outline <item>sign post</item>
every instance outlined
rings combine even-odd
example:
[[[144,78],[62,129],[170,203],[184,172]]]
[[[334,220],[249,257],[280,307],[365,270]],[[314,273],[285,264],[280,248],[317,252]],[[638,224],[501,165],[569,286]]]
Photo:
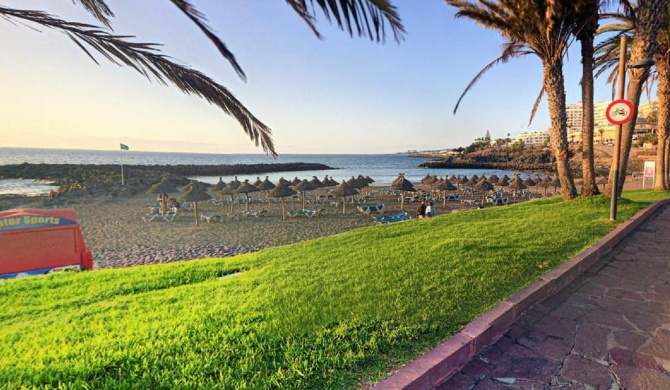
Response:
[[[626,73],[627,51],[627,36],[622,33],[620,41],[620,48],[618,74],[618,87],[617,100],[613,101],[607,108],[606,113],[607,119],[613,124],[617,125],[615,134],[614,151],[612,166],[613,172],[612,178],[610,214],[610,220],[615,222],[617,211],[617,200],[619,193],[618,188],[619,166],[621,143],[622,125],[632,119],[634,112],[634,108],[631,103],[623,99],[624,93]]]

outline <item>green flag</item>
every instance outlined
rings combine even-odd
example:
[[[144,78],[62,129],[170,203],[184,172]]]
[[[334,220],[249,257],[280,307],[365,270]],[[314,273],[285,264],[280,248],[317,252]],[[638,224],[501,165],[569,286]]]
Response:
[[[129,150],[129,147],[126,145],[122,143],[120,143],[120,149],[123,150]]]

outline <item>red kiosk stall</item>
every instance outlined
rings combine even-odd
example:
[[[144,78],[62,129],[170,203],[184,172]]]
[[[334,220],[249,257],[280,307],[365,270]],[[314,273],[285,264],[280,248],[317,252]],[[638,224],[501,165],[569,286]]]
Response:
[[[0,211],[0,279],[37,274],[42,274],[65,269],[93,269],[93,261],[91,252],[87,250],[82,234],[73,209],[55,209],[51,210],[30,208],[23,208],[4,211]]]

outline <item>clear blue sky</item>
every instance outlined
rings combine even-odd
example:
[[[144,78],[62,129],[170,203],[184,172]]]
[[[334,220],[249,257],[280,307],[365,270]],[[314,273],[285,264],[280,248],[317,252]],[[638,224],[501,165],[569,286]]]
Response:
[[[455,102],[471,78],[502,51],[500,35],[464,19],[454,20],[452,9],[440,0],[394,0],[407,32],[406,39],[397,45],[390,34],[385,45],[353,37],[331,25],[319,13],[317,26],[326,39],[318,40],[303,21],[282,1],[252,0],[193,1],[208,17],[209,23],[236,56],[249,78],[245,84],[209,41],[173,6],[166,0],[107,1],[117,16],[112,22],[116,33],[135,35],[137,41],[162,43],[166,54],[204,72],[231,90],[254,114],[272,128],[278,153],[385,153],[466,146],[489,130],[494,138],[542,129],[549,125],[547,105],[544,99],[532,127],[526,128],[530,110],[542,84],[541,63],[533,55],[499,66],[488,73],[465,98],[456,116],[452,112]],[[120,142],[130,145],[131,150],[222,153],[260,153],[233,119],[199,98],[182,95],[176,88],[149,81],[130,68],[117,67],[101,58],[98,66],[65,35],[40,27],[38,31],[0,19],[0,72],[3,76],[0,90],[1,146],[116,150]],[[69,1],[3,0],[5,6],[27,9],[42,9],[69,20],[97,23]],[[565,66],[567,103],[580,101],[579,44],[575,42]],[[596,80],[596,101],[609,99],[612,91],[603,80]]]

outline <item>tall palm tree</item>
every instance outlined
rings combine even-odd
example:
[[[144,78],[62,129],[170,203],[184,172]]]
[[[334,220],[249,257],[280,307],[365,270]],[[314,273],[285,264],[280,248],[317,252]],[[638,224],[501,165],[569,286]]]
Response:
[[[658,112],[657,131],[658,143],[656,159],[656,166],[655,189],[664,190],[668,188],[667,176],[668,172],[668,136],[670,129],[670,7],[667,3],[661,14],[661,24],[656,37],[655,53],[653,53],[656,74],[652,77],[644,79],[646,84],[658,80],[657,94],[659,107]],[[632,34],[636,29],[636,25],[639,21],[640,14],[638,8],[634,8],[625,13],[605,15],[616,21],[603,27],[599,33],[617,32],[618,34],[605,40],[598,45],[597,52],[597,59],[601,73],[609,67],[613,67],[619,60],[618,56],[619,34]],[[618,75],[614,70],[608,80],[613,82]],[[635,41],[638,37],[634,36],[630,49],[631,53]],[[623,175],[625,179],[625,166],[622,166]],[[622,145],[626,137],[622,136]],[[643,86],[643,84],[640,88],[640,96]],[[628,162],[626,158],[621,162]]]
[[[523,55],[534,54],[541,60],[543,68],[543,86],[533,109],[533,115],[542,95],[546,93],[549,106],[551,125],[551,146],[557,162],[557,173],[561,182],[562,194],[565,199],[576,198],[577,192],[569,164],[570,153],[567,136],[567,128],[565,92],[563,69],[563,59],[568,47],[574,21],[574,11],[571,1],[501,0],[497,2],[481,1],[476,3],[460,0],[445,0],[446,3],[458,9],[455,17],[465,17],[487,28],[498,31],[506,40],[501,56],[490,63],[470,82],[456,104],[455,112],[464,96],[481,76],[495,65]]]
[[[665,14],[665,10],[668,4],[668,0],[640,0],[636,9],[629,14],[634,22],[634,38],[630,50],[629,64],[641,65],[638,67],[634,67],[629,70],[629,81],[627,86],[626,97],[634,106],[638,108],[644,84],[649,76],[650,70],[649,66],[645,66],[656,52],[658,45],[657,36]],[[606,188],[606,193],[612,196],[620,196],[625,181],[629,156],[638,113],[636,108],[633,114],[632,120],[623,126],[620,146],[620,165],[617,189],[612,189],[609,184]],[[611,169],[608,183],[613,183],[615,170]]]
[[[581,81],[583,109],[582,128],[582,172],[583,178],[582,197],[590,197],[599,193],[595,180],[594,142],[593,144],[594,126],[594,47],[595,36],[598,28],[599,6],[599,0],[584,0],[575,2],[575,18],[574,35],[581,44],[582,68],[582,77]]]
[[[271,134],[271,129],[254,116],[229,90],[204,74],[187,66],[180,65],[161,53],[156,44],[131,42],[128,36],[113,35],[111,19],[115,16],[105,0],[73,0],[98,20],[103,26],[66,21],[43,11],[0,7],[0,19],[5,19],[18,25],[36,24],[62,32],[70,38],[96,63],[95,51],[114,64],[129,66],[149,79],[154,79],[162,84],[171,83],[187,94],[194,94],[221,108],[225,113],[236,119],[256,146],[260,145],[266,153],[277,156]],[[394,6],[387,0],[285,0],[288,4],[308,25],[317,37],[321,37],[315,26],[315,18],[319,8],[328,21],[334,21],[340,29],[348,31],[351,36],[358,35],[379,42],[385,42],[387,23],[398,43],[404,34],[404,28]],[[217,48],[242,79],[247,78],[232,53],[223,42],[206,24],[205,15],[199,12],[190,0],[170,0],[184,15],[190,19]]]

